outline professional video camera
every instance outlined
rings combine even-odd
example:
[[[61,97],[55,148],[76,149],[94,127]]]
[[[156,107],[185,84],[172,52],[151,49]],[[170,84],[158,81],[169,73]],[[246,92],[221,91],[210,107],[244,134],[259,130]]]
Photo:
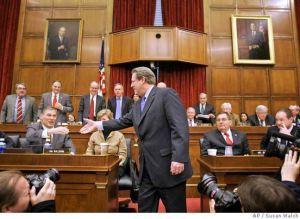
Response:
[[[216,212],[241,212],[241,204],[239,198],[237,194],[231,191],[225,190],[220,189],[217,184],[217,180],[215,176],[213,174],[209,173],[205,173],[202,178],[201,182],[198,183],[198,190],[200,193],[209,197],[215,201],[215,208]]]
[[[36,174],[30,174],[25,176],[25,177],[30,185],[30,187],[34,186],[36,189],[36,193],[38,193],[40,189],[44,186],[45,183],[47,178],[48,178],[54,182],[54,183],[60,179],[59,172],[55,169],[54,168],[47,170],[45,173],[40,175]]]
[[[279,158],[284,159],[285,155],[290,149],[293,150],[297,150],[297,152],[300,148],[300,139],[296,138],[296,137],[280,133],[272,133],[272,135],[270,139],[269,144],[266,150],[265,155],[267,157],[272,157],[274,156]],[[278,140],[278,138],[282,139],[286,141],[286,144],[280,143],[282,142]]]

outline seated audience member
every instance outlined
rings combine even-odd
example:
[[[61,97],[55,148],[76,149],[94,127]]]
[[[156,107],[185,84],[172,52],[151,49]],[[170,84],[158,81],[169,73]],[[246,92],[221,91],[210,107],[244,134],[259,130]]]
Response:
[[[52,85],[52,92],[50,92],[42,94],[41,101],[39,108],[38,114],[40,118],[40,116],[41,112],[46,108],[51,106],[57,110],[57,119],[56,119],[58,123],[66,123],[67,121],[67,113],[72,113],[74,109],[69,95],[64,93],[61,93],[61,87],[62,85],[60,81],[54,81]]]
[[[159,82],[157,85],[158,88],[167,88],[167,87],[166,83],[162,82]]]
[[[244,112],[243,111],[240,115],[240,126],[250,126],[250,123],[248,119],[248,114]]]
[[[195,122],[195,117],[196,113],[194,108],[192,107],[188,107],[187,110],[187,118],[189,127],[196,127],[197,125],[196,120]]]
[[[56,194],[55,185],[50,179],[46,179],[45,185],[41,189],[37,194],[34,186],[30,189],[28,181],[24,177],[21,172],[17,171],[4,171],[0,173],[0,204],[1,212],[5,213],[12,212],[10,213],[29,212],[55,212],[55,196]]]
[[[226,102],[222,104],[221,107],[221,111],[224,112],[228,113],[230,117],[232,122],[232,126],[238,126],[240,123],[239,116],[237,114],[233,113],[232,112],[232,107],[230,103],[226,103]]]
[[[270,139],[273,133],[280,133],[294,136],[298,138],[300,138],[300,133],[297,127],[295,126],[293,126],[293,119],[292,114],[290,110],[286,108],[279,110],[276,114],[275,119],[276,117],[276,126],[273,126],[269,127],[266,134],[263,138],[261,142],[261,148],[263,149],[267,149],[268,145],[269,145]],[[280,139],[282,144],[290,144],[290,143],[283,139]]]
[[[218,114],[216,118],[216,123],[217,129],[211,131],[204,134],[203,142],[201,144],[202,148],[201,149],[201,155],[208,155],[207,149],[217,149],[217,155],[243,155],[249,153],[248,146],[248,141],[245,133],[235,130],[230,129],[232,121],[228,113],[222,113]]]
[[[93,155],[99,155],[101,154],[100,145],[102,143],[108,143],[108,154],[118,155],[121,160],[119,164],[119,174],[120,178],[124,174],[127,154],[127,148],[125,138],[123,134],[121,132],[117,131],[111,131],[111,132],[106,130],[102,131],[98,131],[94,132],[91,136],[88,143],[88,147],[86,151],[86,154]],[[97,120],[102,121],[107,121],[113,119],[113,115],[111,111],[107,109],[102,109],[97,115]]]
[[[251,126],[271,126],[275,124],[275,120],[273,116],[269,114],[268,113],[268,108],[266,106],[262,105],[258,105],[256,108],[256,114],[249,116],[249,119]]]
[[[55,149],[60,149],[69,148],[73,154],[74,152],[75,154],[75,149],[73,145],[72,141],[69,135],[68,136],[69,130],[69,129],[65,127],[59,126],[61,127],[55,127],[57,116],[57,112],[56,108],[48,107],[43,110],[43,111],[40,116],[40,122],[33,124],[29,125],[27,129],[26,138],[30,145],[44,145],[46,141],[46,139],[50,139],[51,146]]]
[[[134,94],[132,97],[134,103],[138,102],[138,101],[140,98],[138,94]]]
[[[3,138],[5,143],[6,143],[6,147],[9,148],[9,147],[18,146],[16,145],[15,145],[12,139],[4,133],[5,132],[0,131],[0,138]]]
[[[293,118],[293,123],[297,125],[297,126],[300,125],[300,118],[299,111],[300,109],[298,105],[290,105],[289,108],[291,110]]]
[[[88,118],[95,121],[97,113],[102,109],[106,108],[106,106],[104,98],[98,95],[99,85],[96,81],[94,81],[90,83],[90,87],[89,89],[90,93],[82,96],[80,102],[78,112],[78,122],[85,124],[84,119],[83,121],[84,118]]]
[[[207,100],[207,94],[203,93],[200,93],[199,96],[199,103],[196,105],[194,107],[196,111],[196,118],[199,122],[200,123],[209,123],[213,124],[214,122],[215,114],[215,110],[213,105],[208,103]]]
[[[3,123],[10,123],[29,124],[33,122],[36,122],[37,118],[37,107],[35,102],[35,98],[32,97],[27,95],[26,87],[24,83],[18,83],[20,84],[16,84],[16,94],[8,95],[5,99],[3,103],[0,118],[0,122]]]
[[[118,83],[114,85],[114,92],[115,96],[111,97],[108,101],[107,108],[110,109],[113,114],[115,119],[119,119],[119,118],[124,116],[125,115],[130,111],[132,107],[133,101],[130,97],[124,96],[124,89],[122,84]]]

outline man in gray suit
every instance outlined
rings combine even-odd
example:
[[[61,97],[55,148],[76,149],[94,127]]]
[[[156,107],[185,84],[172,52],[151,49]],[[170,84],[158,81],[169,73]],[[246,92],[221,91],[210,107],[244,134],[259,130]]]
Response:
[[[201,155],[208,155],[208,149],[217,149],[217,155],[243,155],[249,153],[248,145],[248,141],[245,133],[240,132],[236,130],[232,130],[230,127],[232,122],[229,113],[223,112],[217,115],[216,119],[216,123],[217,129],[211,131],[204,134],[204,138],[201,144]]]
[[[189,154],[189,138],[187,118],[184,108],[177,93],[173,90],[169,88],[159,88],[155,87],[155,75],[149,68],[143,67],[139,67],[132,70],[131,86],[138,95],[142,97],[138,102],[134,103],[130,112],[119,119],[107,121],[100,121],[86,120],[87,124],[80,130],[82,134],[97,130],[116,130],[134,126],[136,132],[139,138],[140,160],[140,187],[138,201],[139,212],[156,212],[158,209],[159,199],[161,199],[166,208],[167,212],[186,212],[186,180],[192,176],[192,171]]]
[[[94,120],[95,122],[97,114],[100,110],[101,110],[105,108],[105,101],[102,97],[98,95],[99,85],[97,82],[93,81],[90,84],[90,94],[89,94],[82,96],[80,102],[78,112],[78,122],[80,122],[85,124],[85,121],[83,121],[84,118],[88,118]]]
[[[54,149],[60,149],[69,148],[71,152],[71,153],[75,153],[75,149],[73,145],[72,141],[69,135],[68,136],[69,130],[69,129],[65,127],[62,126],[58,127],[55,126],[57,117],[57,112],[56,108],[48,107],[43,110],[43,111],[40,116],[40,122],[29,125],[27,129],[26,138],[29,143],[29,145],[44,145],[46,141],[47,138],[50,139],[51,145]]]
[[[41,101],[39,108],[38,115],[40,115],[43,110],[49,106],[51,106],[56,109],[57,109],[57,118],[56,122],[61,123],[66,123],[67,121],[67,113],[72,113],[74,109],[73,108],[71,100],[69,95],[67,94],[61,93],[61,82],[59,81],[54,81],[52,85],[52,92],[50,92],[42,94]]]
[[[13,123],[30,124],[31,122],[35,122],[37,119],[37,107],[35,103],[35,98],[32,97],[27,95],[26,87],[24,83],[18,83],[20,84],[16,84],[16,94],[8,95],[5,99],[3,104],[2,107],[0,118],[0,122],[3,123]]]

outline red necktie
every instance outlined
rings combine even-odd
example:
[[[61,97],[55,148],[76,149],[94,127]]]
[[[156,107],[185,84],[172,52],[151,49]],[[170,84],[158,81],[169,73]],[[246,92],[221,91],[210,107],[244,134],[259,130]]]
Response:
[[[227,133],[225,133],[226,139],[226,144],[228,145],[232,145],[233,143],[231,139],[229,138],[229,134]]]
[[[93,95],[90,103],[90,108],[89,119],[94,120],[94,97]]]
[[[53,105],[51,106],[55,107],[55,105],[57,102],[57,97],[55,93],[53,100]]]
[[[22,123],[23,119],[22,108],[22,103],[21,98],[18,98],[17,111],[17,123]]]

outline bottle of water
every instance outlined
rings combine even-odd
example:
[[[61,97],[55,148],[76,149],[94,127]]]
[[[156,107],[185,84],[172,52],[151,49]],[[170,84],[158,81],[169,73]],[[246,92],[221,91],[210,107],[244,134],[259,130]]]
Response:
[[[5,149],[6,149],[6,145],[5,140],[4,138],[0,138],[0,153],[4,153]]]

